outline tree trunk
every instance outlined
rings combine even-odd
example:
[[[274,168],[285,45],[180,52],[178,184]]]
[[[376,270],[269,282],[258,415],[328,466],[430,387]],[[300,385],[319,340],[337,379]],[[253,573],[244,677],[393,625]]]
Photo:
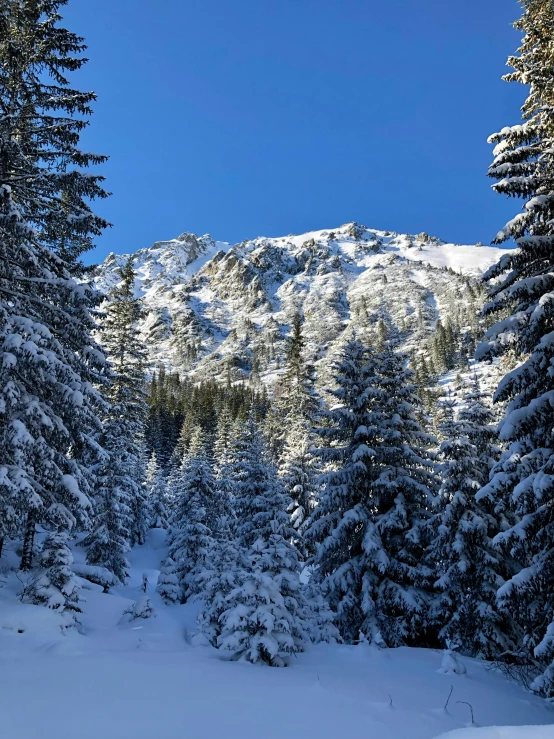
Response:
[[[26,524],[23,544],[23,548],[20,566],[20,570],[30,570],[32,566],[33,551],[35,532],[35,521],[33,513],[29,511]]]

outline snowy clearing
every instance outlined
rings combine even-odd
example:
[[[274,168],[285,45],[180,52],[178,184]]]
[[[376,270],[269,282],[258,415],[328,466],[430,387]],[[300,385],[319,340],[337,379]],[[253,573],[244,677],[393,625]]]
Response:
[[[81,633],[61,634],[59,616],[44,607],[21,604],[14,596],[22,586],[14,573],[3,572],[6,583],[0,591],[0,649],[5,663],[0,675],[3,736],[10,739],[154,739],[212,739],[219,736],[244,739],[337,739],[341,737],[379,739],[429,739],[471,724],[470,708],[460,701],[471,703],[477,725],[486,726],[501,724],[519,726],[543,724],[546,728],[523,734],[468,732],[452,739],[542,739],[554,737],[554,713],[546,703],[474,660],[464,659],[467,675],[441,674],[441,652],[404,648],[380,651],[368,646],[319,645],[298,656],[289,668],[279,669],[222,661],[217,650],[194,643],[196,605],[166,606],[155,591],[160,559],[165,555],[164,531],[151,530],[147,544],[131,551],[132,573],[130,583],[104,594],[100,585],[86,583]],[[144,595],[141,586],[144,573],[148,578],[147,595],[155,609],[155,618],[126,621],[120,617]],[[82,561],[84,552],[76,548],[75,558]],[[446,710],[444,709],[452,685],[453,692]]]

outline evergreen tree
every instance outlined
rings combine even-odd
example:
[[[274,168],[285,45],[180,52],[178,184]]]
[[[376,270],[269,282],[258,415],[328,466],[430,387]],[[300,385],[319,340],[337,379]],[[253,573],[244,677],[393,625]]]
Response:
[[[128,493],[132,518],[130,522],[131,543],[143,544],[146,530],[145,500],[143,484],[145,471],[142,464],[146,409],[145,377],[146,351],[138,333],[137,324],[142,312],[139,299],[134,296],[135,275],[130,257],[119,272],[121,282],[110,291],[102,322],[101,337],[113,370],[112,380],[108,395],[112,405],[111,415],[119,419],[119,437],[118,442],[120,458],[114,460],[115,467],[120,463],[125,465],[126,480],[124,484]]]
[[[520,571],[499,591],[500,601],[506,611],[515,616],[524,631],[524,646],[545,672],[533,686],[545,696],[554,697],[552,650],[546,647],[551,642],[554,619],[554,517],[554,454],[552,447],[554,424],[551,399],[554,392],[554,374],[550,371],[554,360],[554,303],[550,297],[554,288],[554,112],[552,93],[554,86],[554,49],[552,42],[554,7],[550,0],[522,0],[523,14],[515,26],[525,34],[518,55],[508,58],[513,71],[503,79],[529,85],[529,93],[523,108],[523,124],[504,128],[489,139],[496,145],[489,174],[496,182],[493,187],[499,193],[524,199],[524,208],[496,235],[497,244],[513,237],[518,249],[505,255],[484,277],[492,280],[491,301],[484,311],[487,316],[500,313],[500,319],[487,333],[487,340],[478,350],[479,356],[501,354],[514,348],[523,358],[522,363],[503,378],[495,394],[495,400],[508,402],[506,415],[501,425],[501,439],[509,445],[506,453],[495,469],[485,493],[500,509],[512,509],[518,519],[512,527],[498,535],[496,541],[520,563]]]
[[[321,430],[322,437],[332,444],[320,450],[323,461],[330,465],[319,504],[315,510],[307,537],[318,546],[313,560],[315,581],[320,584],[333,610],[337,610],[337,625],[343,638],[352,644],[362,631],[370,641],[391,646],[424,643],[423,637],[430,572],[422,563],[423,549],[421,531],[436,483],[432,464],[426,449],[433,439],[422,431],[413,410],[418,401],[410,381],[412,372],[404,368],[404,358],[394,353],[388,343],[381,354],[370,352],[358,341],[352,340],[346,346],[336,369],[336,406],[326,413],[330,426]]]
[[[484,499],[476,500],[476,494],[487,481],[492,464],[497,456],[496,435],[492,412],[485,406],[475,378],[473,392],[464,398],[466,404],[455,421],[455,404],[447,401],[445,419],[440,428],[444,440],[440,448],[442,483],[436,503],[436,512],[429,524],[432,540],[428,553],[429,565],[435,568],[437,595],[433,600],[430,619],[439,627],[439,637],[444,647],[454,643],[464,654],[493,660],[513,646],[513,629],[509,620],[497,609],[496,592],[503,582],[509,567],[493,546],[492,539],[498,530],[498,521]]]
[[[202,594],[202,606],[197,621],[200,630],[212,646],[217,647],[222,628],[222,618],[228,607],[227,599],[231,592],[237,587],[241,566],[240,562],[239,551],[232,538],[231,528],[229,526],[220,529],[219,539],[212,539],[210,548],[205,558],[204,566],[199,574],[198,581],[199,589]]]
[[[283,380],[278,389],[275,401],[274,434],[277,437],[273,445],[278,460],[280,460],[287,441],[287,432],[290,427],[304,424],[307,430],[311,428],[314,418],[318,411],[319,405],[314,386],[314,372],[313,367],[305,358],[305,343],[302,332],[302,323],[300,314],[296,313],[293,320],[291,335],[288,341],[286,369]]]
[[[26,598],[29,602],[46,606],[63,614],[65,618],[64,626],[68,627],[74,625],[76,621],[75,614],[80,613],[81,609],[79,605],[79,586],[71,568],[73,557],[67,542],[67,535],[62,532],[53,532],[48,535],[44,542],[39,563],[41,570],[26,592]]]
[[[214,533],[219,536],[219,530],[226,531],[228,527],[232,528],[234,520],[233,499],[232,460],[234,425],[230,409],[225,407],[219,415],[214,443],[213,459],[216,477],[216,520],[214,524]]]
[[[216,484],[207,451],[207,440],[205,434],[198,428],[191,443],[191,448],[181,467],[177,485],[175,506],[171,521],[169,555],[175,563],[175,570],[181,590],[182,602],[198,592],[199,575],[201,571],[206,557],[211,548],[212,528],[216,519]]]
[[[298,547],[306,555],[306,551],[302,538],[307,522],[316,506],[320,487],[318,482],[320,474],[319,461],[313,453],[314,439],[310,429],[302,417],[294,416],[287,430],[287,436],[279,471],[285,493],[292,500],[291,511],[291,524],[297,533],[295,540]]]
[[[156,453],[152,452],[149,461],[146,474],[146,484],[148,499],[148,509],[150,516],[149,527],[167,529],[168,527],[168,515],[166,501],[166,481],[162,471],[159,467],[157,461]]]
[[[314,373],[312,365],[305,360],[305,345],[300,314],[296,313],[293,320],[291,335],[288,344],[286,372],[275,407],[274,421],[279,441],[277,448],[279,456],[279,473],[285,492],[292,501],[290,512],[292,527],[297,530],[296,543],[305,553],[305,548],[301,542],[301,532],[315,505],[318,490],[317,479],[318,472],[317,463],[311,452],[314,440],[313,427],[319,408],[319,402],[314,390]]]
[[[108,453],[101,463],[98,473],[98,491],[95,497],[96,512],[93,529],[85,542],[88,549],[87,561],[91,564],[104,566],[125,581],[128,564],[123,555],[133,543],[144,543],[147,521],[144,485],[143,450],[142,446],[145,414],[144,373],[145,353],[137,333],[136,323],[140,315],[140,306],[134,296],[134,274],[130,259],[118,274],[122,281],[111,290],[105,308],[101,334],[112,368],[111,380],[107,395],[110,405],[102,436],[103,445]]]
[[[157,584],[157,590],[166,603],[179,603],[181,599],[181,589],[178,578],[176,564],[172,558],[168,557],[161,568]]]
[[[3,0],[0,19],[0,349],[4,357],[0,370],[0,540],[19,531],[26,521],[22,568],[31,567],[35,523],[56,525],[61,531],[88,524],[92,480],[90,470],[97,458],[98,417],[103,402],[95,387],[102,383],[105,359],[91,336],[94,326],[91,312],[99,300],[96,292],[80,280],[83,270],[79,257],[108,223],[92,213],[90,201],[108,195],[101,187],[102,177],[86,172],[86,167],[104,162],[105,157],[89,154],[79,149],[79,139],[96,96],[72,89],[65,76],[83,65],[84,40],[61,27],[58,11],[65,0]]]
[[[105,567],[124,583],[128,579],[129,573],[129,563],[125,556],[130,548],[130,532],[129,528],[132,517],[127,484],[127,465],[122,466],[126,459],[124,450],[119,443],[119,418],[111,417],[106,420],[102,437],[104,445],[109,448],[109,452],[105,452],[101,461],[96,470],[95,513],[92,530],[83,543],[87,550],[87,564]]]
[[[234,443],[233,460],[231,470],[234,492],[234,505],[237,522],[237,544],[244,548],[252,546],[256,540],[260,538],[267,541],[268,536],[272,533],[275,520],[282,527],[285,536],[294,537],[294,531],[290,526],[287,511],[291,501],[285,494],[275,469],[268,457],[267,448],[252,411],[246,423],[241,424],[238,435]]]
[[[226,468],[229,464],[230,452],[233,436],[233,418],[229,408],[225,407],[218,416],[214,445],[214,459],[218,469]]]
[[[243,554],[243,566],[236,571],[237,584],[225,598],[226,607],[219,616],[222,631],[217,638],[217,647],[232,652],[233,659],[240,659],[254,663],[260,662],[273,666],[286,666],[289,655],[302,651],[309,640],[309,626],[304,617],[304,603],[300,585],[298,555],[295,549],[285,537],[286,530],[280,522],[281,516],[275,515],[270,523],[271,534],[259,538]],[[278,514],[285,513],[276,500],[271,512]]]

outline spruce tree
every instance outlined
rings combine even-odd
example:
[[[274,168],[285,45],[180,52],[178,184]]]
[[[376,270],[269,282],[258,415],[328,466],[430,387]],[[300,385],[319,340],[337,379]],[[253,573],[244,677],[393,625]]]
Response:
[[[475,378],[472,390],[464,399],[464,406],[455,420],[455,403],[446,402],[445,420],[439,428],[444,439],[440,448],[440,470],[442,483],[435,505],[436,511],[428,525],[432,540],[428,552],[429,567],[434,568],[436,593],[431,606],[430,621],[438,627],[440,640],[445,648],[454,643],[462,653],[486,659],[494,659],[513,647],[514,630],[510,621],[497,607],[496,594],[509,570],[509,566],[493,545],[492,539],[498,531],[499,522],[484,498],[477,500],[476,494],[488,480],[490,470],[497,456],[496,435],[492,412],[486,407]]]
[[[103,442],[109,451],[105,451],[102,459],[96,470],[94,506],[95,510],[92,529],[83,543],[87,550],[87,563],[104,567],[114,574],[120,581],[125,582],[129,575],[129,563],[125,556],[130,548],[132,512],[129,497],[128,474],[124,444],[120,444],[120,419],[110,416],[105,422],[102,437]]]
[[[181,589],[177,575],[175,561],[169,556],[162,565],[156,588],[158,592],[166,603],[172,604],[179,603],[181,599]]]
[[[114,466],[124,465],[125,470],[121,469],[120,474],[126,477],[124,484],[127,490],[131,512],[130,531],[132,543],[144,544],[146,528],[144,482],[143,451],[146,413],[145,375],[146,351],[139,334],[137,325],[142,313],[140,302],[134,295],[135,274],[130,257],[119,271],[120,283],[113,287],[109,294],[101,326],[101,339],[112,368],[112,377],[108,395],[111,405],[110,416],[119,419],[119,430],[117,442],[119,458],[113,460]]]
[[[73,556],[67,542],[67,535],[62,532],[52,532],[46,538],[42,548],[39,565],[41,569],[26,591],[25,599],[29,602],[46,606],[64,615],[64,627],[74,626],[76,622],[76,614],[81,612],[79,593],[80,587],[72,571]]]
[[[167,529],[168,527],[167,497],[166,492],[167,483],[162,471],[159,467],[157,461],[156,453],[152,451],[148,464],[145,481],[147,490],[148,510],[150,516],[149,523],[149,527]]]
[[[236,584],[224,599],[218,619],[221,631],[216,638],[217,646],[221,649],[232,653],[232,658],[255,663],[261,662],[271,666],[286,666],[290,655],[303,651],[310,638],[309,624],[306,620],[306,608],[299,577],[298,553],[287,537],[287,529],[281,522],[283,511],[279,498],[274,498],[269,513],[274,513],[266,530],[270,532],[256,539],[252,546],[242,552],[242,566],[235,570]]]
[[[214,532],[217,536],[220,529],[225,532],[228,527],[233,527],[234,516],[233,503],[233,484],[231,472],[232,464],[234,423],[230,409],[226,407],[219,413],[213,449],[213,462],[216,480],[216,491]]]
[[[287,431],[290,426],[302,423],[309,429],[318,410],[319,405],[314,386],[314,368],[307,360],[305,354],[305,343],[302,331],[302,322],[300,314],[296,313],[293,320],[291,334],[288,340],[285,375],[277,390],[275,401],[274,434],[277,438],[272,446],[276,453],[276,457],[280,461],[284,448],[287,443]]]
[[[311,427],[300,416],[295,416],[291,420],[287,429],[287,436],[279,471],[285,493],[292,501],[291,510],[291,524],[297,533],[295,538],[297,545],[301,550],[305,549],[302,537],[309,519],[317,503],[320,489],[319,478],[321,472],[318,458],[314,455],[313,450],[315,442]]]
[[[296,545],[306,553],[302,540],[302,532],[316,502],[318,491],[317,477],[319,472],[317,462],[311,451],[314,444],[313,428],[319,409],[319,402],[315,392],[314,371],[312,365],[305,358],[305,345],[300,314],[296,313],[293,320],[291,334],[288,345],[286,371],[275,406],[275,419],[279,437],[279,473],[285,492],[292,501],[290,510],[292,527],[297,530]]]
[[[198,577],[198,586],[202,596],[202,606],[197,621],[200,630],[212,646],[217,647],[222,630],[222,617],[229,607],[228,596],[237,587],[240,575],[241,562],[238,548],[233,539],[230,526],[220,528],[218,539],[212,539],[211,544]]]
[[[230,409],[224,406],[218,417],[214,443],[214,459],[219,470],[228,466],[231,445],[233,437],[233,418]]]
[[[233,460],[231,468],[231,476],[233,482],[237,540],[238,545],[244,548],[252,546],[258,538],[266,539],[272,533],[275,519],[282,528],[285,536],[294,536],[294,531],[290,526],[290,518],[287,512],[291,502],[285,493],[268,454],[267,448],[258,425],[251,410],[247,422],[240,425],[238,435],[233,445]]]
[[[516,524],[497,536],[496,542],[519,563],[520,571],[499,591],[500,601],[507,612],[515,616],[524,631],[524,647],[545,673],[535,681],[534,687],[545,696],[554,697],[551,639],[554,620],[554,536],[554,455],[552,448],[554,417],[552,413],[554,346],[554,303],[550,297],[554,289],[554,50],[552,42],[554,10],[551,0],[522,0],[523,14],[516,26],[524,35],[518,54],[509,58],[508,63],[514,70],[503,78],[529,86],[521,124],[504,128],[489,138],[495,144],[494,159],[488,174],[496,181],[493,188],[499,193],[524,199],[523,209],[496,235],[496,244],[513,237],[518,249],[504,255],[484,276],[492,281],[490,302],[484,311],[487,316],[500,313],[500,320],[488,330],[486,340],[478,350],[479,357],[502,354],[514,348],[524,361],[502,379],[495,393],[495,400],[507,402],[506,414],[501,426],[501,439],[509,445],[484,493],[500,508],[516,514]]]
[[[180,468],[179,475],[175,477],[174,495],[176,497],[171,521],[169,539],[169,556],[175,563],[175,571],[181,591],[182,602],[199,591],[199,574],[203,567],[206,556],[210,550],[214,524],[216,520],[216,484],[207,449],[208,439],[199,427],[193,435],[191,447]]]
[[[126,580],[128,564],[123,556],[132,544],[144,542],[148,518],[145,500],[143,454],[143,437],[146,406],[145,402],[144,377],[145,352],[137,331],[137,322],[140,316],[140,304],[134,296],[134,274],[130,259],[119,272],[120,283],[112,288],[105,306],[101,330],[102,342],[107,351],[111,369],[110,385],[106,393],[110,405],[102,435],[102,443],[107,453],[98,470],[98,491],[95,497],[95,516],[93,528],[85,543],[88,549],[87,560],[89,564],[105,566],[122,580]]]
[[[319,504],[315,510],[307,536],[318,548],[313,560],[315,582],[319,582],[337,616],[337,626],[343,638],[350,643],[357,641],[361,632],[373,643],[392,646],[423,643],[430,573],[423,563],[422,531],[436,482],[427,448],[433,440],[423,431],[414,414],[418,399],[410,380],[413,373],[404,368],[405,357],[397,355],[387,342],[382,353],[369,352],[358,340],[352,340],[346,346],[336,367],[334,395],[338,404],[326,413],[329,426],[320,430],[322,437],[329,445],[319,450],[323,461],[330,465]]]
[[[78,143],[96,95],[72,89],[66,77],[85,63],[83,39],[61,27],[59,11],[65,0],[3,0],[0,9],[0,348],[4,357],[0,370],[0,540],[19,532],[26,521],[22,568],[31,567],[35,523],[55,525],[60,531],[87,524],[90,511],[91,469],[97,459],[97,439],[102,401],[96,387],[102,383],[105,359],[91,335],[94,325],[91,313],[99,298],[89,285],[80,281],[84,271],[78,257],[92,246],[92,240],[108,223],[93,213],[90,202],[106,196],[100,176],[85,171],[88,166],[104,162],[104,157],[83,152]]]

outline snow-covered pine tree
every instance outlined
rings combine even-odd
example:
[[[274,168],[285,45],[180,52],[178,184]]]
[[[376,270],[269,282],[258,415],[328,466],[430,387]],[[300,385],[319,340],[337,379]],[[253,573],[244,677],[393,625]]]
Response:
[[[284,536],[295,537],[295,532],[290,526],[290,517],[287,511],[291,502],[285,492],[269,457],[266,445],[258,425],[251,410],[247,421],[239,426],[238,434],[233,444],[233,458],[231,468],[231,475],[234,491],[234,505],[236,520],[237,544],[243,548],[251,547],[258,538],[266,540],[272,532],[276,520],[282,528]]]
[[[168,527],[167,496],[166,492],[167,482],[162,470],[158,466],[156,454],[153,450],[149,460],[146,473],[146,484],[148,505],[148,509],[150,516],[149,527],[167,529]]]
[[[139,484],[138,487],[137,495],[133,500],[133,505],[131,509],[132,518],[131,525],[131,545],[141,545],[145,543],[147,534],[152,517],[151,504],[148,488],[146,484],[146,478],[149,459],[144,434],[144,423],[141,432],[137,440],[138,462],[135,477]]]
[[[486,659],[494,659],[513,647],[514,632],[510,619],[496,607],[496,594],[509,570],[508,565],[493,545],[492,539],[499,530],[499,523],[485,499],[477,500],[475,495],[488,480],[491,467],[498,455],[496,443],[497,435],[492,412],[484,403],[478,385],[478,379],[474,377],[472,390],[464,399],[464,406],[455,420],[455,405],[446,400],[445,420],[439,428],[443,439],[440,449],[440,472],[442,483],[435,504],[435,513],[430,520],[428,528],[431,540],[427,555],[430,568],[434,569],[436,595],[431,602],[430,623],[438,629],[439,640],[445,648],[454,643],[462,653]]]
[[[294,317],[287,355],[287,368],[275,406],[276,414],[279,420],[279,472],[286,494],[292,499],[291,514],[291,524],[299,533],[297,543],[304,549],[301,543],[301,534],[316,502],[318,491],[317,479],[319,471],[317,461],[311,451],[314,444],[313,428],[319,408],[319,402],[314,389],[314,369],[305,359],[305,345],[300,314],[296,313]]]
[[[168,603],[179,603],[181,599],[181,589],[177,575],[175,562],[171,557],[167,557],[161,568],[156,589],[164,600]]]
[[[217,468],[220,469],[228,465],[231,445],[233,437],[233,428],[234,424],[232,415],[229,407],[225,406],[218,415],[218,417],[213,450],[214,458]]]
[[[337,611],[337,625],[346,641],[354,641],[358,636],[363,620],[360,597],[362,572],[359,561],[362,554],[363,529],[367,523],[370,494],[368,472],[374,453],[366,444],[368,419],[367,408],[367,394],[371,373],[368,350],[361,342],[354,339],[346,343],[339,360],[334,364],[336,388],[331,391],[338,404],[322,415],[328,419],[328,427],[319,431],[326,446],[318,450],[321,458],[333,468],[326,476],[319,503],[310,521],[306,539],[316,550],[312,580],[320,584],[333,609]]]
[[[290,337],[288,341],[285,374],[276,391],[275,406],[276,415],[278,420],[278,431],[279,439],[277,445],[278,451],[277,458],[280,460],[287,438],[287,428],[294,419],[302,419],[307,425],[311,426],[319,408],[319,403],[315,390],[314,368],[311,363],[307,361],[305,354],[305,342],[302,331],[302,320],[300,314],[296,313],[293,319]]]
[[[228,608],[227,598],[236,587],[241,576],[240,571],[242,565],[239,554],[239,550],[233,540],[231,527],[227,521],[220,526],[218,538],[211,541],[211,545],[206,555],[203,566],[198,575],[198,586],[202,596],[202,606],[197,619],[200,632],[204,635],[211,645],[217,647],[222,628],[222,616]]]
[[[481,381],[474,369],[465,388],[463,399],[464,403],[460,409],[458,416],[459,423],[466,425],[472,443],[475,447],[480,468],[486,471],[487,480],[493,467],[498,462],[501,452],[498,429],[498,415],[490,406],[490,395],[481,389]]]
[[[512,527],[498,535],[496,541],[520,563],[521,569],[499,592],[501,605],[515,617],[524,631],[524,646],[545,672],[533,685],[544,696],[554,697],[552,650],[543,646],[551,641],[554,619],[554,505],[554,452],[552,446],[554,431],[554,302],[551,298],[554,288],[554,49],[552,42],[554,7],[551,0],[522,0],[523,14],[516,27],[525,34],[517,55],[507,61],[514,71],[503,78],[530,86],[523,109],[523,123],[504,128],[489,139],[496,145],[489,175],[497,181],[492,187],[499,193],[524,199],[524,208],[496,235],[496,244],[513,237],[518,249],[505,255],[484,277],[492,280],[491,301],[485,309],[486,316],[500,313],[500,320],[488,330],[485,342],[478,349],[478,357],[498,355],[514,349],[524,360],[500,381],[494,399],[508,403],[500,434],[508,447],[484,492],[498,507],[513,508],[519,519]]]
[[[103,402],[96,388],[102,382],[105,359],[91,335],[94,328],[91,312],[99,300],[96,292],[79,280],[83,269],[79,257],[108,223],[91,211],[90,201],[107,195],[101,185],[102,177],[84,170],[105,161],[105,157],[84,152],[79,148],[79,138],[96,95],[72,89],[65,76],[85,64],[83,39],[59,26],[59,10],[65,0],[23,0],[3,3],[0,18],[0,272],[0,350],[3,354],[0,376],[0,538],[16,534],[26,519],[22,568],[30,568],[35,524],[53,521],[62,529],[87,524],[92,467],[97,455],[96,439],[100,426],[98,415]]]
[[[119,434],[116,442],[117,456],[112,453],[113,464],[120,468],[121,484],[127,491],[131,513],[129,528],[131,537],[130,544],[144,544],[148,516],[145,508],[143,450],[146,413],[145,373],[146,351],[138,332],[137,323],[141,316],[141,305],[134,292],[135,276],[131,257],[119,271],[120,282],[111,289],[104,310],[101,328],[101,340],[109,358],[112,369],[112,376],[108,396],[111,403],[111,416],[119,420]]]
[[[95,471],[95,492],[94,503],[95,513],[92,529],[83,542],[87,550],[87,564],[105,567],[123,582],[129,577],[129,564],[125,556],[130,548],[130,524],[132,516],[125,474],[125,468],[121,466],[120,461],[124,454],[118,451],[119,429],[119,419],[111,415],[105,420],[102,438],[105,449],[102,459]]]
[[[233,503],[233,483],[231,471],[232,465],[234,424],[231,412],[227,406],[219,413],[213,448],[213,461],[216,479],[216,506],[215,510],[216,520],[214,524],[214,533],[219,537],[219,529],[223,532],[227,531],[228,527],[233,527],[234,516]]]
[[[204,432],[198,427],[194,432],[189,452],[182,463],[174,492],[176,496],[175,505],[171,520],[169,540],[169,556],[175,563],[175,570],[181,590],[182,603],[191,596],[197,594],[199,589],[199,574],[202,570],[206,556],[211,549],[213,535],[212,528],[216,521],[216,484],[207,449],[208,441]]]
[[[140,306],[134,295],[134,274],[130,259],[118,274],[122,281],[110,291],[104,313],[101,329],[102,342],[107,351],[112,371],[106,395],[110,405],[102,434],[102,444],[107,453],[97,471],[97,491],[95,497],[95,516],[92,530],[84,542],[87,549],[87,563],[104,566],[124,581],[127,576],[128,564],[124,556],[132,544],[144,542],[147,523],[145,504],[143,452],[143,437],[145,414],[144,372],[145,352],[137,332],[136,324],[140,314]]]
[[[235,571],[237,584],[225,598],[226,608],[217,616],[222,632],[215,637],[219,648],[232,653],[232,658],[254,663],[261,662],[271,666],[285,666],[291,654],[303,651],[310,639],[309,624],[305,618],[306,612],[305,601],[300,584],[298,553],[288,538],[287,530],[279,520],[285,517],[281,515],[272,519],[269,524],[270,534],[257,539],[252,546],[243,552],[243,566]],[[286,513],[276,500],[272,510],[275,514]]]
[[[286,440],[279,467],[279,472],[285,492],[292,502],[291,509],[291,524],[297,533],[295,540],[300,551],[306,556],[307,551],[303,538],[307,523],[317,503],[320,490],[319,478],[321,471],[318,458],[314,455],[313,450],[315,442],[314,435],[307,419],[295,414],[289,421],[286,434]]]
[[[423,562],[422,524],[426,520],[436,480],[427,448],[434,441],[422,429],[414,414],[418,399],[410,380],[413,373],[405,368],[405,357],[397,355],[386,342],[382,353],[370,352],[356,339],[348,342],[336,367],[336,406],[326,413],[329,423],[320,433],[331,445],[319,450],[323,461],[332,465],[306,537],[318,547],[313,562],[315,583],[319,582],[333,610],[337,610],[337,625],[343,638],[352,644],[362,631],[371,642],[392,646],[423,643],[430,572]]]
[[[75,614],[82,612],[79,603],[79,593],[80,587],[72,570],[73,556],[67,542],[67,535],[63,532],[52,532],[46,538],[42,547],[39,565],[41,569],[25,592],[25,601],[46,606],[63,614],[65,619],[64,626],[68,627],[74,625],[76,621]]]

